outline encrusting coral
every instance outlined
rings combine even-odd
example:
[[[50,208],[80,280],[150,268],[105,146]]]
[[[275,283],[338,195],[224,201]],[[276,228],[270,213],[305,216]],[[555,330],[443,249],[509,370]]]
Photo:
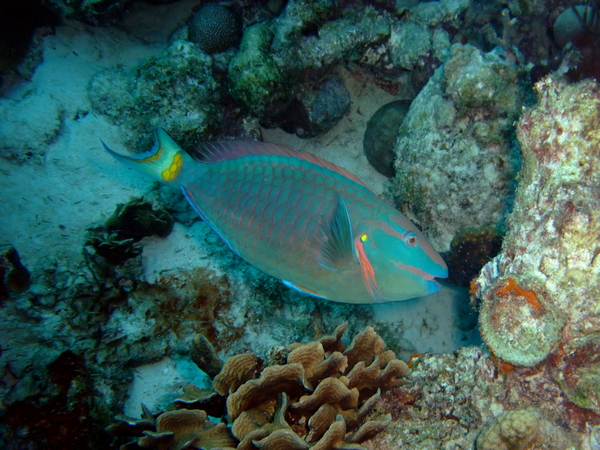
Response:
[[[580,369],[584,372],[597,373],[597,363],[583,364],[584,358],[574,358],[580,345],[591,350],[600,322],[600,288],[597,282],[600,274],[600,201],[598,196],[600,157],[600,88],[590,79],[575,85],[564,85],[549,76],[536,84],[540,105],[526,111],[518,126],[518,137],[522,147],[524,163],[513,211],[508,219],[508,229],[501,253],[486,265],[473,285],[474,297],[481,300],[479,320],[483,339],[497,358],[519,367],[532,367],[542,362],[549,356],[555,379],[563,387],[563,391],[574,403],[600,411],[597,402],[585,400],[577,392],[587,392],[583,397],[596,398],[600,395],[600,388],[594,383],[576,388],[576,380],[568,375]],[[564,379],[569,379],[567,388]]]
[[[348,448],[357,449],[364,448],[360,444],[384,430],[391,422],[391,414],[373,417],[373,412],[382,390],[400,386],[409,370],[406,364],[395,357],[371,326],[356,336],[347,350],[340,340],[347,326],[343,324],[338,327],[333,334],[312,342],[291,345],[286,364],[269,366],[262,370],[262,361],[252,353],[239,354],[228,359],[213,382],[214,389],[227,398],[227,414],[217,425],[207,420],[207,411],[192,408],[199,406],[192,399],[207,394],[195,386],[186,386],[183,391],[189,402],[180,399],[168,407],[169,411],[153,415],[145,408],[142,420],[117,417],[118,423],[106,429],[111,433],[122,436],[142,436],[136,441],[121,448],[157,448],[161,450],[180,450],[190,446],[206,448],[235,448],[239,450],[272,449],[305,449],[322,450]]]

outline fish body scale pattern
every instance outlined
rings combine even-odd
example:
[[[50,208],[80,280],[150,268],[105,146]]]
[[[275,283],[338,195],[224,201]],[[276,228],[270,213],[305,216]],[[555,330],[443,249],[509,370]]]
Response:
[[[344,199],[353,223],[378,214],[373,208],[373,195],[345,178],[305,161],[281,156],[251,156],[204,166],[200,174],[188,176],[184,184],[208,221],[220,234],[226,238],[234,250],[260,270],[278,278],[312,286],[322,285],[322,292],[333,289],[332,283],[340,283],[338,275],[316,264],[316,244],[323,228],[322,222],[329,219],[337,207],[340,197]],[[357,271],[356,289],[364,289],[362,279]]]

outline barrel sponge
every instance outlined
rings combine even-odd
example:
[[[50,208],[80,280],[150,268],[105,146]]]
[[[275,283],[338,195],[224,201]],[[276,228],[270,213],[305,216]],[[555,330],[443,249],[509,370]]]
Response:
[[[189,27],[189,40],[197,44],[204,52],[209,53],[221,52],[238,43],[241,36],[241,21],[238,15],[227,7],[217,4],[209,4],[201,8],[194,16],[190,22]]]

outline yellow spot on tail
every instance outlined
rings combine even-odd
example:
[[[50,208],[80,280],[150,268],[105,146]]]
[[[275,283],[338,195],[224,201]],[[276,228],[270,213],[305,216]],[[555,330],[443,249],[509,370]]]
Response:
[[[170,166],[161,173],[162,179],[167,182],[173,181],[179,174],[180,170],[183,165],[183,161],[182,157],[180,153],[176,153],[174,156]]]
[[[361,236],[360,239],[362,242],[366,242],[368,239],[368,238],[367,234],[365,234]]]
[[[163,151],[162,147],[159,147],[158,151],[153,155],[152,155],[147,158],[140,160],[140,162],[152,162],[157,160],[161,158],[160,157]]]

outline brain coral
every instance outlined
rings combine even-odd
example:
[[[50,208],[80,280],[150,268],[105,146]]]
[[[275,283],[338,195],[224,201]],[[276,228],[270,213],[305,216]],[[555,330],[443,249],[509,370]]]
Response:
[[[503,413],[481,434],[477,440],[477,450],[522,450],[531,444],[535,444],[538,434],[541,416],[541,412],[537,408],[530,407],[522,410],[508,411]]]
[[[238,43],[241,36],[241,20],[233,11],[225,6],[217,4],[209,4],[202,7],[194,16],[190,22],[189,27],[189,40],[197,44],[204,52],[209,53],[221,52]]]

